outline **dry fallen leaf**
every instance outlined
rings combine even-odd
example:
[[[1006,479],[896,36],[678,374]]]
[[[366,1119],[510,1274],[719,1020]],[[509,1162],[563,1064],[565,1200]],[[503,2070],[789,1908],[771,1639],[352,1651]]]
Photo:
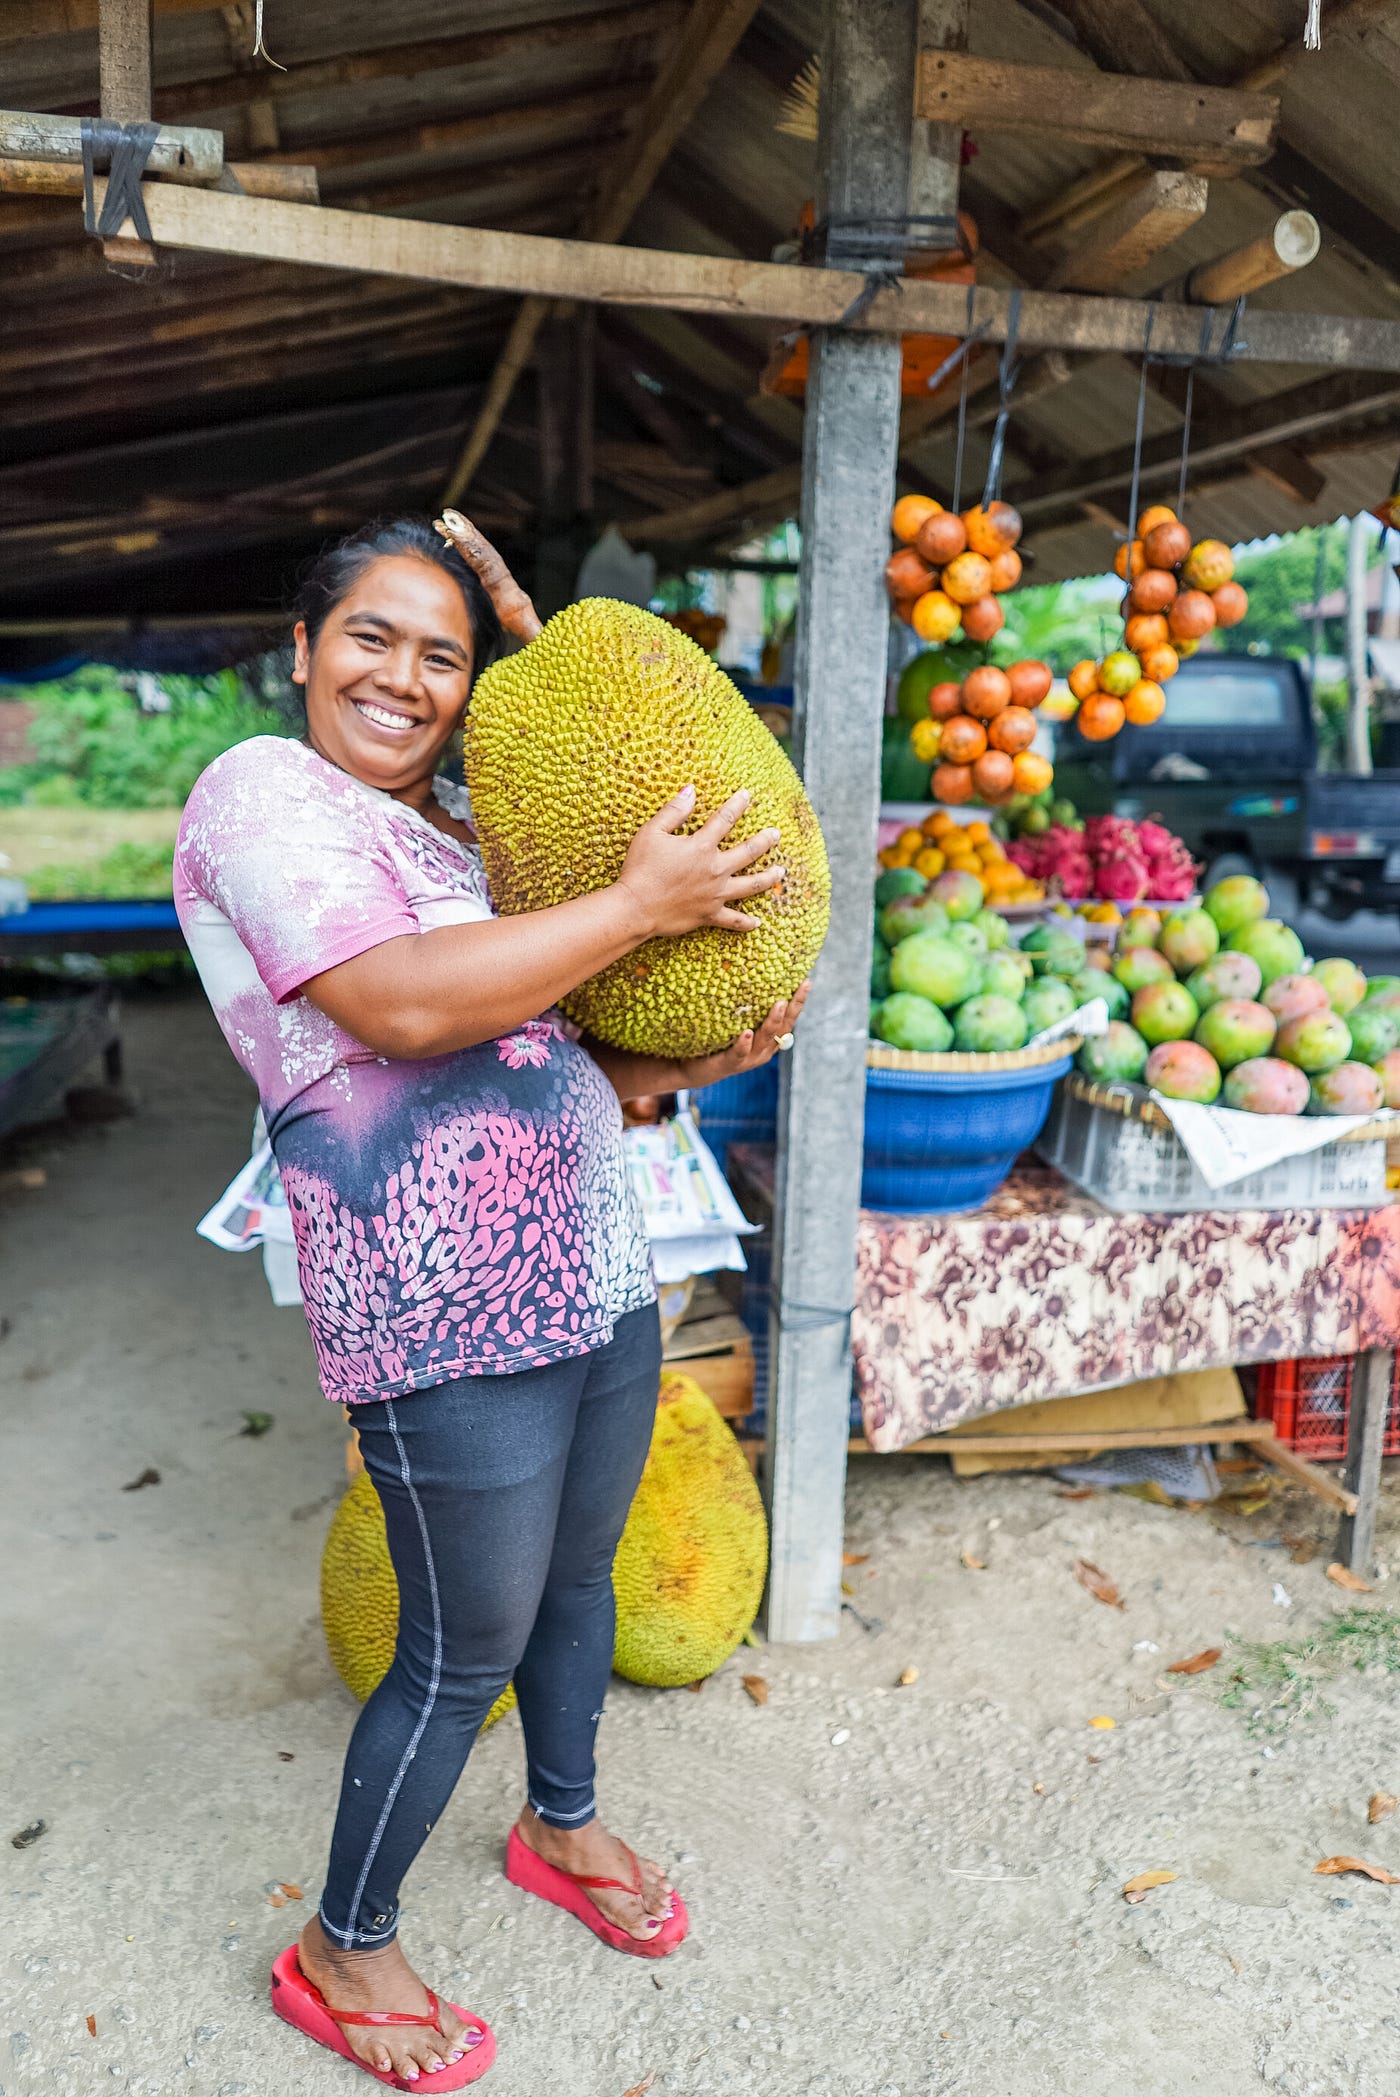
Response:
[[[1178,1876],[1174,1871],[1158,1869],[1139,1873],[1124,1884],[1122,1891],[1124,1899],[1131,1904],[1141,1902],[1149,1891],[1157,1887],[1174,1882]]]
[[[743,1687],[755,1705],[761,1706],[766,1705],[769,1699],[769,1685],[765,1678],[755,1675],[746,1675],[741,1678]]]
[[[1165,1672],[1170,1675],[1195,1675],[1214,1667],[1222,1656],[1223,1648],[1207,1648],[1181,1661],[1169,1665]]]
[[[911,1665],[903,1670],[898,1678],[898,1686],[904,1687],[911,1686],[918,1681],[920,1672],[917,1666]]]
[[[279,1892],[268,1896],[268,1904],[274,1908],[279,1909],[286,1905],[285,1899]]]
[[[1383,1884],[1400,1884],[1400,1877],[1382,1867],[1354,1857],[1341,1855],[1325,1859],[1314,1867],[1315,1874],[1334,1875],[1357,1873]]]
[[[848,1582],[842,1581],[840,1585],[842,1594],[846,1596],[850,1596],[854,1594],[855,1590]]]
[[[1395,1813],[1400,1804],[1400,1800],[1394,1795],[1376,1791],[1370,1799],[1368,1807],[1368,1819],[1371,1824],[1377,1824]]]
[[[656,2073],[652,2072],[624,2093],[624,2097],[644,2097],[652,2088],[656,2080]]]
[[[683,1685],[687,1691],[698,1694],[703,1690],[704,1684],[704,1677],[689,1684]]]
[[[1125,1607],[1117,1587],[1105,1573],[1091,1562],[1081,1558],[1075,1560],[1073,1568],[1075,1579],[1083,1586],[1100,1602],[1121,1609]]]
[[[844,1566],[854,1566],[867,1563],[871,1554],[863,1553],[847,1552],[843,1554],[842,1562]]]
[[[975,1556],[970,1551],[964,1550],[960,1555],[962,1565],[968,1569],[979,1570],[986,1569],[986,1562]]]
[[[148,1466],[121,1488],[125,1492],[134,1492],[149,1486],[155,1486],[161,1484],[161,1472],[154,1467]]]
[[[1091,1716],[1088,1722],[1090,1727],[1097,1730],[1108,1730],[1115,1729],[1117,1723],[1111,1716],[1101,1715]]]
[[[300,1900],[303,1896],[302,1889],[300,1885],[289,1882],[279,1882],[279,1891],[287,1900]]]
[[[1334,1561],[1326,1567],[1326,1576],[1336,1584],[1348,1591],[1369,1593],[1374,1591],[1371,1583],[1338,1562]]]
[[[1069,1487],[1058,1489],[1056,1497],[1069,1501],[1080,1501],[1095,1498],[1099,1496],[1097,1488],[1087,1486],[1085,1487]]]
[[[85,2017],[85,2022],[90,2035],[95,2039],[97,2035],[97,2028],[95,2015],[89,2014]]]

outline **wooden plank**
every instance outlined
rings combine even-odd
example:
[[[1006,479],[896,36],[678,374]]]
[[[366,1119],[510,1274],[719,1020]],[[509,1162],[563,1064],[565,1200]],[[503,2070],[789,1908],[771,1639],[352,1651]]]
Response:
[[[731,1311],[723,1311],[709,1317],[687,1318],[663,1348],[663,1360],[672,1363],[707,1355],[729,1352],[736,1348],[753,1350],[751,1336],[741,1320]]]
[[[1359,1504],[1357,1495],[1318,1466],[1306,1460],[1275,1438],[1260,1441],[1257,1445],[1262,1456],[1282,1473],[1346,1515],[1355,1515]]]
[[[924,118],[957,124],[978,134],[1008,131],[1031,136],[1050,136],[1064,142],[1238,166],[1267,159],[1279,112],[1277,97],[1245,91],[1139,78],[1126,73],[1103,73],[1087,67],[1030,66],[945,51],[923,51],[919,56],[915,113]]]
[[[298,148],[298,158],[322,171],[359,169],[380,161],[465,154],[475,149],[535,133],[556,135],[568,126],[635,110],[645,90],[644,77],[593,86],[575,93],[533,100],[448,120],[379,130],[371,119],[357,122],[353,111],[347,112],[346,125],[353,135],[342,141]]]
[[[82,166],[81,119],[6,110],[0,112],[0,157],[28,161],[53,161]],[[150,170],[175,181],[206,185],[218,180],[224,165],[223,135],[218,131],[185,125],[161,125],[147,164]]]
[[[617,243],[650,188],[666,158],[686,128],[756,12],[760,0],[694,0],[673,51],[654,83],[626,148],[618,154],[605,188],[590,211],[585,230],[590,240]],[[490,445],[499,421],[548,311],[548,303],[530,295],[523,306],[500,359],[483,404],[442,496],[444,506],[461,500]]]
[[[822,329],[813,336],[805,413],[793,755],[824,831],[833,874],[831,929],[814,973],[815,996],[791,1054],[781,1059],[775,1180],[768,1400],[769,1434],[762,1478],[772,1541],[765,1628],[774,1642],[833,1637],[839,1628],[845,1470],[851,1368],[849,1312],[853,1299],[862,1148],[871,928],[867,886],[879,806],[879,723],[884,709],[888,614],[881,581],[900,432],[901,321],[873,339]],[[909,117],[919,0],[827,0],[821,63],[816,210],[819,218],[900,219],[907,211],[914,168]],[[920,168],[923,210],[950,211],[956,207],[957,161],[952,160],[938,189],[932,168]],[[924,0],[925,25],[937,34],[940,6]],[[814,269],[791,272],[820,282],[838,273]]]
[[[966,290],[925,280],[901,280],[900,290],[879,290],[863,312],[847,316],[866,286],[862,275],[386,218],[323,207],[315,212],[282,203],[153,183],[146,194],[152,226],[159,244],[381,274],[394,274],[552,298],[789,321],[868,334],[917,332],[961,336],[967,325]],[[1194,356],[1200,351],[1199,309],[1071,293],[1024,291],[1019,336],[1023,347],[1140,353],[1149,311],[1154,314],[1153,352]],[[1239,361],[1290,363],[1372,371],[1400,371],[1400,323],[1360,317],[1262,311],[1252,314]],[[989,341],[1005,339],[1011,293],[981,286],[974,292],[973,325],[985,324]]]
[[[274,198],[304,204],[319,203],[318,173],[314,166],[283,163],[226,162],[218,179],[218,186],[232,193]],[[0,155],[0,194],[56,197],[83,196],[82,166],[66,161],[47,159],[19,159]],[[7,210],[0,220],[0,232],[11,233],[19,230],[25,221]],[[35,224],[67,224],[67,215],[61,222],[56,214],[42,213],[31,222]]]
[[[1129,189],[1111,211],[1101,214],[1049,272],[1042,288],[1102,291],[1118,285],[1193,227],[1206,212],[1210,187],[1205,177],[1177,171],[1152,171]]]
[[[1186,296],[1199,304],[1230,303],[1301,269],[1314,260],[1320,250],[1321,234],[1316,218],[1309,212],[1294,209],[1281,215],[1267,233],[1193,271],[1187,281]]]
[[[1250,452],[1245,459],[1247,470],[1298,504],[1310,507],[1319,499],[1326,485],[1327,477],[1300,448],[1294,445],[1272,444]]]
[[[1072,25],[1081,45],[1096,62],[1108,70],[1134,71],[1144,76],[1171,81],[1189,81],[1190,71],[1144,0],[1059,0],[1060,10]],[[1129,63],[1127,53],[1132,52],[1135,63]]]
[[[100,0],[7,0],[0,12],[0,44],[21,42],[39,36],[45,37],[92,30],[99,26]],[[154,13],[169,15],[208,11],[212,0],[154,0]]]
[[[724,1417],[734,1419],[746,1417],[753,1409],[755,1381],[755,1364],[751,1348],[747,1353],[737,1350],[690,1360],[667,1363],[688,1376],[704,1390]]]
[[[801,493],[802,467],[798,464],[781,468],[737,486],[626,522],[626,534],[634,545],[701,540],[725,526],[757,529],[763,524],[793,514]]]
[[[1379,1348],[1360,1353],[1355,1362],[1349,1412],[1344,1485],[1358,1500],[1354,1513],[1344,1514],[1338,1529],[1336,1552],[1341,1563],[1366,1579],[1374,1573],[1376,1522],[1382,1475],[1382,1459],[1395,1362],[1393,1349]]]

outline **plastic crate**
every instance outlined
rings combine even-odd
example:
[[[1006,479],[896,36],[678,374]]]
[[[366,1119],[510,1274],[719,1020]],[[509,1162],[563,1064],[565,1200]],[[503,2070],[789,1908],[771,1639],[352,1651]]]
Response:
[[[692,1100],[704,1138],[726,1168],[728,1144],[738,1142],[771,1143],[775,1140],[779,1077],[779,1063],[774,1059],[755,1070],[721,1080],[692,1094]]]
[[[1255,1417],[1272,1420],[1278,1439],[1304,1458],[1326,1460],[1344,1458],[1356,1356],[1304,1358],[1260,1365],[1253,1408]],[[1386,1456],[1400,1455],[1400,1360],[1397,1356],[1388,1405],[1383,1451]]]
[[[1208,1185],[1145,1088],[1133,1085],[1098,1086],[1075,1074],[1060,1084],[1036,1149],[1049,1163],[1111,1210],[1177,1213],[1206,1210],[1364,1207],[1385,1202],[1385,1135],[1345,1137],[1214,1190]]]

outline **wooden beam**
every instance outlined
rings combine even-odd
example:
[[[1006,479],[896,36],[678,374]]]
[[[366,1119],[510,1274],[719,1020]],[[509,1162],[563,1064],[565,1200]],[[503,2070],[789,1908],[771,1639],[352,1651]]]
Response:
[[[537,55],[564,48],[570,55],[587,48],[658,37],[679,18],[680,0],[640,0],[631,4],[469,34],[410,42],[288,66],[284,72],[262,67],[156,89],[153,112],[162,119],[237,108],[390,79],[411,79],[426,73],[457,71],[476,65],[525,63]],[[0,14],[2,24],[16,3],[10,0]]]
[[[1180,82],[1190,81],[1191,73],[1170,39],[1143,0],[1058,0],[1059,10],[1073,26],[1079,42],[1096,64],[1109,71],[1133,71],[1147,77]],[[1131,50],[1135,62],[1129,65],[1125,54]]]
[[[82,167],[81,119],[6,110],[0,112],[0,159],[57,162]],[[178,182],[208,184],[218,181],[224,166],[223,136],[217,131],[184,125],[162,125],[147,161],[148,170]]]
[[[275,198],[294,203],[315,204],[319,202],[318,174],[314,166],[282,163],[226,162],[217,185],[232,193]],[[82,167],[55,160],[22,160],[0,156],[0,193],[38,197],[82,196],[84,190]],[[21,228],[25,222],[8,211],[0,219],[0,232],[11,233]],[[29,222],[34,225],[58,224],[57,214],[45,213]]]
[[[96,29],[99,25],[100,0],[8,0],[0,14],[0,44],[17,43],[40,36],[47,37]],[[155,14],[170,15],[209,11],[211,0],[153,0]]]
[[[674,48],[653,85],[626,150],[619,154],[606,187],[591,210],[584,231],[597,242],[617,242],[756,12],[760,0],[694,0]],[[515,383],[548,311],[548,300],[531,297],[523,305],[481,409],[443,494],[444,505],[460,501],[485,455]]]
[[[763,525],[795,514],[801,492],[802,467],[796,463],[742,484],[663,511],[627,521],[627,536],[636,543],[652,543],[702,541],[725,526],[757,530]]]
[[[1349,1410],[1344,1485],[1357,1499],[1356,1511],[1344,1515],[1338,1529],[1337,1554],[1341,1562],[1360,1576],[1370,1578],[1374,1570],[1376,1522],[1382,1477],[1382,1463],[1395,1357],[1393,1349],[1377,1347],[1356,1356]]]
[[[473,149],[536,133],[555,135],[569,126],[634,110],[646,87],[644,77],[591,86],[578,92],[537,99],[445,121],[377,130],[372,121],[357,120],[353,109],[346,114],[346,126],[353,134],[341,143],[313,144],[298,151],[298,158],[323,172],[349,170],[360,176],[367,165],[404,158],[459,156]]]
[[[319,210],[156,183],[146,192],[152,226],[158,243],[380,274],[402,275],[538,296],[719,314],[734,318],[786,320],[859,332],[963,334],[967,326],[967,295],[962,286],[903,279],[899,289],[879,290],[862,312],[849,313],[868,287],[862,274],[810,269],[384,218],[323,207]],[[1153,347],[1157,353],[1195,356],[1201,348],[1198,309],[1068,293],[1027,292],[1021,295],[1020,340],[1024,348],[1140,352],[1150,310],[1154,317]],[[1236,350],[1240,361],[1289,363],[1382,371],[1400,370],[1400,322],[1260,310]],[[978,287],[973,299],[973,320],[993,342],[1005,339],[1011,293]]]
[[[1196,267],[1186,282],[1186,298],[1202,304],[1223,304],[1251,294],[1267,284],[1290,275],[1313,261],[1320,250],[1321,236],[1317,220],[1307,211],[1295,210],[1280,215],[1269,232],[1207,264]]]
[[[920,53],[915,109],[917,116],[958,125],[979,134],[1009,131],[1028,136],[1050,136],[1068,143],[1168,155],[1236,167],[1267,158],[1278,115],[1278,98],[1236,90],[1143,79],[1086,68],[1027,66],[950,51]]]
[[[1113,209],[1096,218],[1087,231],[1049,272],[1044,288],[1101,291],[1122,283],[1197,223],[1207,208],[1209,188],[1205,177],[1174,171],[1156,171],[1144,174]]]
[[[1318,501],[1327,483],[1327,477],[1301,449],[1293,445],[1279,443],[1268,445],[1247,454],[1245,463],[1249,472],[1275,488],[1295,503],[1309,507]]]

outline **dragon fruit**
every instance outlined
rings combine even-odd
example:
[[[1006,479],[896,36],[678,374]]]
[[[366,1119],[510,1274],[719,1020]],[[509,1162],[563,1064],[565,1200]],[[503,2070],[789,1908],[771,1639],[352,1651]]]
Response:
[[[1095,893],[1104,900],[1135,903],[1151,894],[1148,864],[1139,854],[1125,850],[1116,850],[1100,862],[1095,871]]]
[[[1184,843],[1162,825],[1150,820],[1139,823],[1125,817],[1102,815],[1088,818],[1082,832],[1053,824],[1042,834],[1019,839],[1009,846],[1008,855],[1026,874],[1045,883],[1063,898],[1080,899],[1091,897],[1132,904],[1147,897],[1166,902],[1183,902],[1194,892],[1198,869]]]

